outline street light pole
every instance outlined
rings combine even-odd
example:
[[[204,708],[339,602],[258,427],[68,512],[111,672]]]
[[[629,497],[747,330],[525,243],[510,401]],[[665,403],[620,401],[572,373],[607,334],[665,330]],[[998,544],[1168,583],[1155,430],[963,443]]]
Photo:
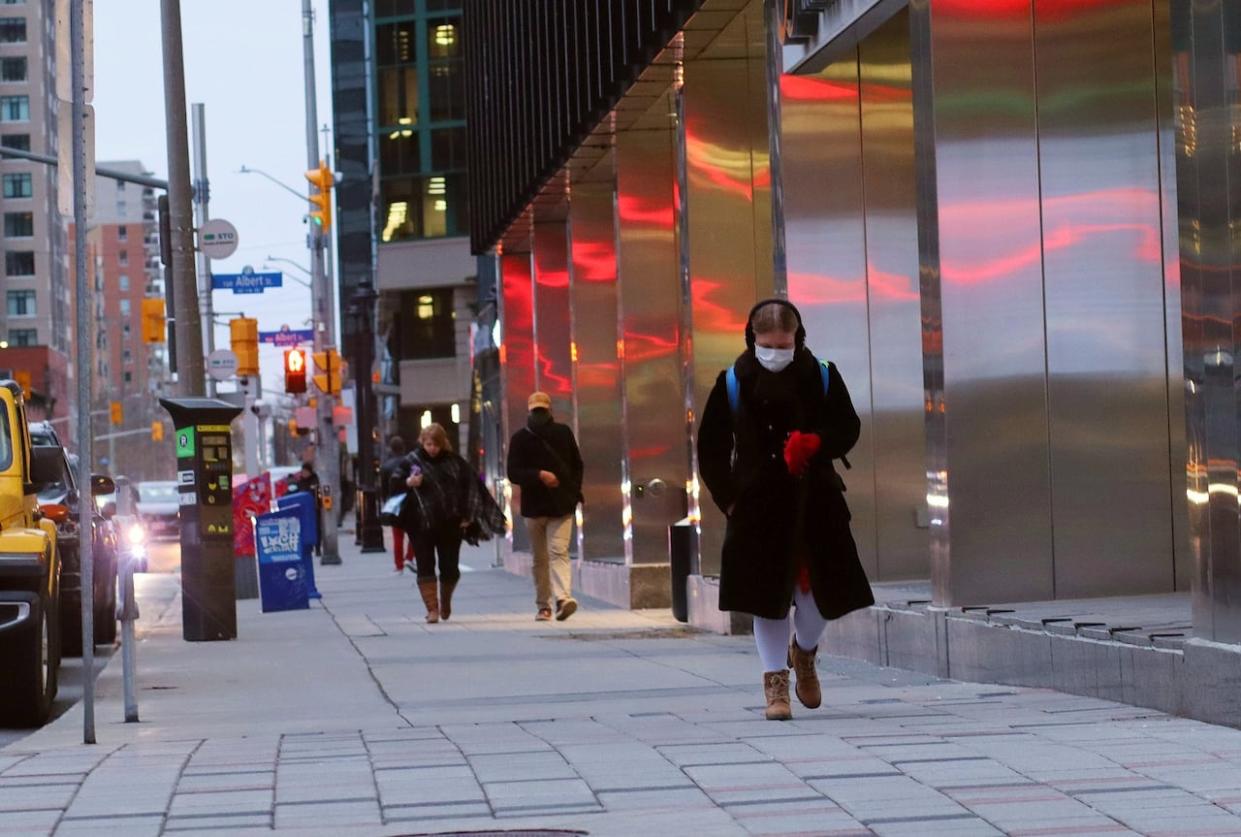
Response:
[[[201,230],[209,219],[209,182],[207,168],[205,117],[205,106],[201,103],[194,103],[191,108],[193,136],[194,178],[193,189],[196,226]],[[211,273],[208,258],[200,249],[197,254],[197,271],[202,284],[200,302],[203,320],[206,325],[204,329],[205,351],[209,354],[214,351],[214,338],[213,295]],[[205,382],[208,396],[214,397],[216,393],[216,381],[208,376]]]
[[[320,393],[317,398],[317,441],[323,478],[321,482],[327,500],[323,522],[321,565],[341,564],[338,545],[337,519],[340,485],[339,441],[334,423],[334,397],[329,393]],[[325,231],[312,221],[308,223],[311,274],[314,296],[314,349],[317,354],[333,346],[335,330],[332,314],[332,289],[328,284],[324,263]],[[302,0],[307,155],[307,171],[318,168],[320,158],[319,153],[314,54],[314,17],[311,0]],[[313,192],[312,185],[308,190],[308,198]]]
[[[171,233],[172,283],[175,287],[175,317],[179,367],[178,392],[184,396],[200,396],[204,394],[205,376],[202,327],[194,262],[194,235],[191,205],[191,185],[180,5],[180,0],[161,0],[166,130],[169,179],[169,224]]]

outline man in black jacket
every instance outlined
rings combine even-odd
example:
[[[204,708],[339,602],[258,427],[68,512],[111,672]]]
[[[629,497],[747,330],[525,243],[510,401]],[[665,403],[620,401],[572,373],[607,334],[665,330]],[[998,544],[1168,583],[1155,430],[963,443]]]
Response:
[[[381,483],[380,490],[384,502],[398,492],[402,494],[406,491],[404,483],[408,475],[408,465],[406,457],[406,446],[401,436],[393,436],[389,441],[389,457],[383,463],[380,470]],[[398,526],[391,526],[394,554],[395,574],[402,574],[407,563],[412,567],[413,559],[412,543],[406,543],[403,530]]]
[[[508,480],[521,488],[521,514],[526,520],[532,544],[534,581],[536,590],[537,620],[546,622],[552,618],[552,604],[554,596],[556,620],[563,621],[576,612],[577,604],[571,594],[571,574],[568,549],[575,511],[582,498],[583,462],[571,428],[554,421],[551,412],[551,399],[545,392],[536,392],[528,397],[528,425],[515,432],[510,441],[507,466]]]

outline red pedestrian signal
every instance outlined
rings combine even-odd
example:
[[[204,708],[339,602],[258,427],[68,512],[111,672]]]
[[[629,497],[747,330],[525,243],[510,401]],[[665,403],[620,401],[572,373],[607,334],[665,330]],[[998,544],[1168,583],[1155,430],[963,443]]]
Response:
[[[307,385],[306,378],[306,353],[302,349],[294,348],[285,351],[284,360],[285,382],[285,392],[291,394],[298,394],[306,392]]]

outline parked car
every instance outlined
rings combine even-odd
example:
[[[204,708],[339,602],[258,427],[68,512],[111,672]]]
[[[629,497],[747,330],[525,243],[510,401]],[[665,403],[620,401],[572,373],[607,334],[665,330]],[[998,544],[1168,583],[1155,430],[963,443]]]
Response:
[[[80,526],[77,458],[65,451],[53,429],[44,423],[33,423],[31,427],[32,455],[32,479],[39,504],[57,525],[59,550],[61,555],[60,618],[62,653],[66,656],[79,656],[82,651],[81,618],[81,571],[79,542]],[[109,644],[115,642],[117,630],[116,613],[118,565],[117,532],[96,504],[92,522],[93,542],[92,562],[93,568],[94,639],[97,644]],[[102,491],[111,492],[114,488],[110,478],[97,476],[92,478],[92,494],[97,495]]]
[[[56,523],[41,513],[35,493],[28,490],[32,481],[30,433],[27,424],[21,386],[11,380],[0,382],[0,724],[40,725],[48,718],[57,690],[61,655],[59,618],[61,569]]]
[[[180,494],[176,481],[144,481],[137,484],[138,499],[137,512],[149,538],[153,540],[163,537],[176,539],[180,536]]]

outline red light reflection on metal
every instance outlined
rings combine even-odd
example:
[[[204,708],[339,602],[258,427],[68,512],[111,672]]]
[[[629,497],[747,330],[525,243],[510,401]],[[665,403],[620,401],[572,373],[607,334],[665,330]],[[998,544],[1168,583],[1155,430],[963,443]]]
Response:
[[[634,332],[626,332],[625,337],[626,346],[624,356],[628,362],[636,364],[677,354],[679,347],[678,338],[675,332],[669,337],[659,337],[654,335]]]
[[[573,245],[574,281],[605,283],[614,283],[617,277],[617,265],[614,245],[603,242],[574,240]]]
[[[739,196],[752,203],[754,188],[770,188],[770,172],[766,166],[754,170],[751,156],[748,147],[740,150],[723,147],[704,140],[693,131],[691,126],[687,125],[686,130],[687,161],[691,170],[691,177],[702,178],[722,190]]]
[[[695,326],[701,331],[717,333],[730,331],[740,335],[744,330],[746,325],[745,314],[732,309],[725,303],[716,302],[713,298],[721,290],[727,297],[727,283],[694,275],[691,285]]]
[[[674,224],[673,204],[663,201],[645,200],[638,196],[626,194],[619,194],[617,200],[617,209],[621,222],[652,226],[662,229],[672,229]]]

